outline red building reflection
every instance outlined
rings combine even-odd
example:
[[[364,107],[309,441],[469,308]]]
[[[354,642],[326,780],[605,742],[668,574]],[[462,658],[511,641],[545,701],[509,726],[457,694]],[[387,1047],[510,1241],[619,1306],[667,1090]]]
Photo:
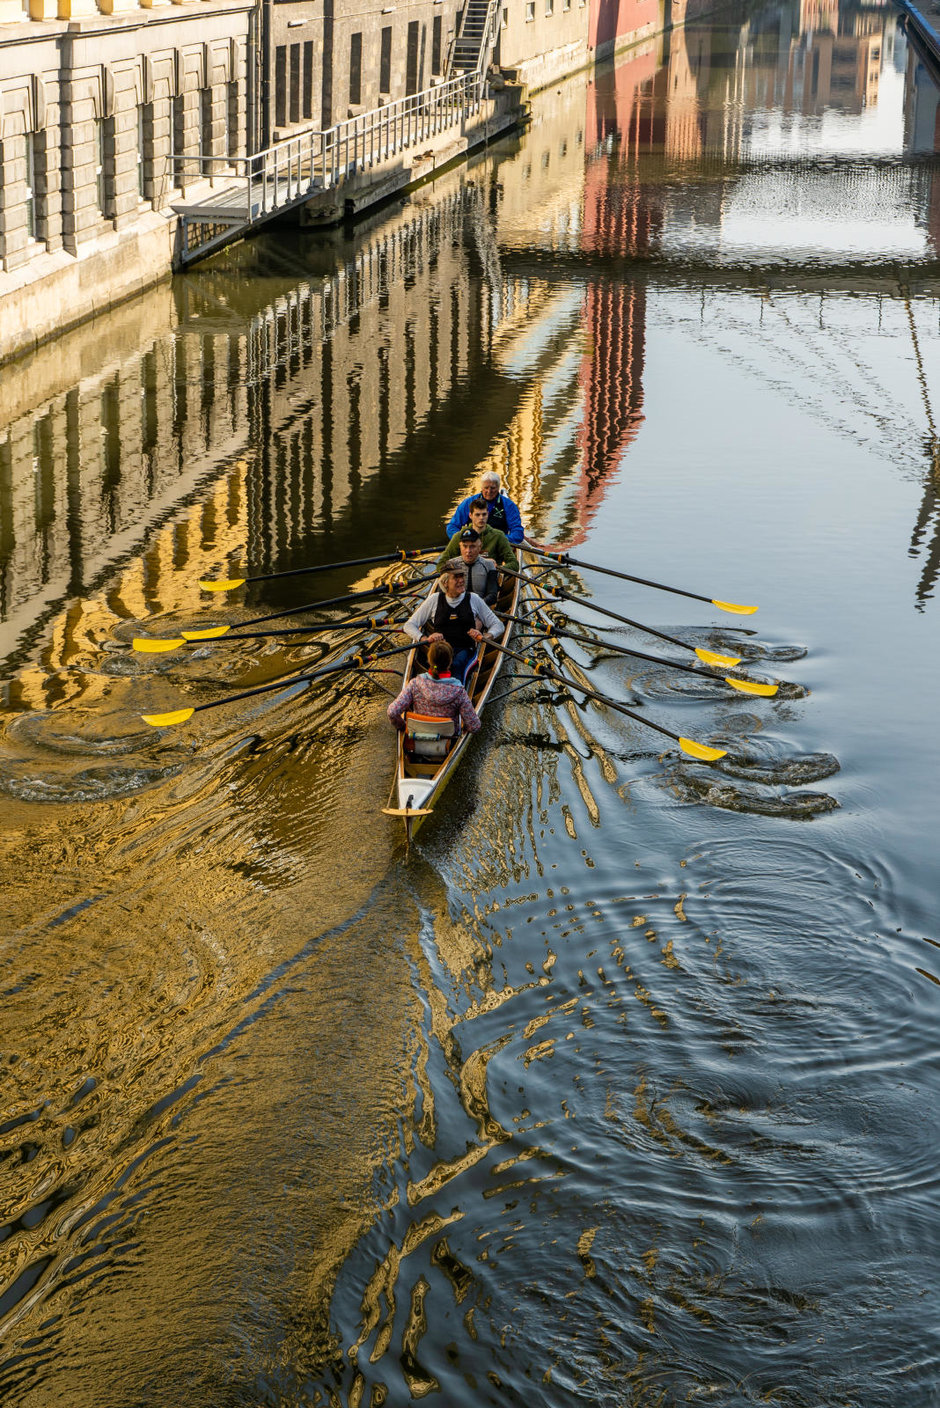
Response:
[[[646,276],[625,279],[619,270],[615,277],[596,277],[585,294],[583,316],[586,350],[579,378],[583,394],[583,420],[580,433],[581,477],[574,507],[576,528],[569,547],[582,541],[610,480],[642,423],[646,306]],[[584,251],[605,258],[644,257],[655,247],[662,228],[662,204],[641,181],[636,158],[657,140],[651,108],[640,92],[656,72],[658,56],[651,45],[646,52],[600,76],[588,88],[585,141],[586,163],[581,243]],[[602,5],[595,16],[598,26],[612,22]],[[623,0],[615,11],[619,14],[627,7]]]

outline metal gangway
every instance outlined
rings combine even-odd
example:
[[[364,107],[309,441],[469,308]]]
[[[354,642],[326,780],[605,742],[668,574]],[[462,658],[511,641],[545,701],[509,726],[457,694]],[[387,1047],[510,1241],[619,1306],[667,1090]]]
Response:
[[[173,207],[180,217],[181,235],[177,258],[184,267],[258,224],[302,204],[323,191],[337,188],[354,176],[382,166],[400,152],[419,145],[440,134],[459,127],[480,110],[487,92],[482,52],[476,70],[462,73],[436,86],[342,122],[325,131],[307,129],[250,156],[237,157],[181,155],[174,157],[177,184],[200,182],[198,198],[174,202]]]

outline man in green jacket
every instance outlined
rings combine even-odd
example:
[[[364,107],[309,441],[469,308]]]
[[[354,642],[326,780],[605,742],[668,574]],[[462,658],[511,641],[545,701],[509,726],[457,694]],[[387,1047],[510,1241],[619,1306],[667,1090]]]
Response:
[[[517,573],[520,569],[518,559],[507,537],[502,531],[490,527],[488,523],[488,506],[482,498],[473,502],[470,507],[470,525],[479,535],[482,541],[481,550],[484,555],[494,560],[498,566],[504,566]],[[460,543],[460,530],[450,540],[447,547],[438,560],[437,569],[439,573],[445,563],[452,558],[461,556]]]

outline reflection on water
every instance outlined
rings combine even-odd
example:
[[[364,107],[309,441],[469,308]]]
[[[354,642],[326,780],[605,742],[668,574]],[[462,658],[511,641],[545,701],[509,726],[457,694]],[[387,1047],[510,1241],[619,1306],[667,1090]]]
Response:
[[[937,964],[933,872],[936,656],[928,630],[938,570],[938,94],[887,6],[775,4],[691,22],[537,101],[530,128],[351,232],[324,239],[281,230],[243,245],[8,370],[0,430],[0,629],[6,663],[0,743],[0,861],[4,920],[0,1140],[0,1386],[10,1403],[268,1405],[656,1403],[930,1405],[937,1381],[934,1107]],[[380,676],[273,693],[199,714],[182,730],[141,730],[140,712],[213,700],[342,653],[341,624],[311,644],[259,638],[135,656],[132,636],[245,620],[380,580],[356,566],[206,600],[198,578],[248,568],[260,573],[438,541],[442,521],[485,465],[502,472],[534,535],[598,562],[763,608],[744,628],[702,606],[580,571],[571,588],[676,639],[736,653],[783,688],[759,702],[604,648],[650,641],[572,604],[564,658],[576,678],[680,733],[720,740],[730,753],[714,768],[682,759],[647,728],[560,689],[505,689],[476,751],[408,865],[381,814],[391,761]]]

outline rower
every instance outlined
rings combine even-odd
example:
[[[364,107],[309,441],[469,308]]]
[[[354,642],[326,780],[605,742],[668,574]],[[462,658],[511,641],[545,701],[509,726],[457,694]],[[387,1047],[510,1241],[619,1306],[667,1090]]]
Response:
[[[399,731],[407,732],[409,720],[416,716],[426,723],[448,722],[451,726],[450,734],[441,731],[441,738],[454,737],[461,727],[471,734],[480,730],[481,723],[466,691],[451,673],[453,653],[448,643],[442,640],[428,646],[428,672],[414,677],[388,707],[387,713],[390,720]],[[440,750],[441,756],[447,755],[446,745]]]
[[[487,517],[488,509],[485,501],[481,498],[474,501],[470,507],[470,527],[476,531],[481,540],[481,549],[484,555],[492,560],[498,565],[503,566],[514,572],[519,572],[519,561],[506,535],[499,530],[490,526]],[[454,533],[437,563],[438,571],[442,570],[445,563],[454,558],[462,557],[460,530]]]
[[[481,476],[478,494],[474,494],[463,500],[445,528],[450,538],[462,527],[470,523],[470,506],[478,498],[482,498],[486,504],[489,524],[494,528],[503,532],[511,543],[518,544],[523,541],[524,533],[519,508],[509,496],[501,492],[501,482],[499,474],[493,470],[488,470]]]
[[[455,679],[462,682],[466,671],[475,659],[479,643],[487,638],[498,639],[505,629],[481,596],[467,590],[467,567],[461,558],[446,563],[441,573],[440,590],[430,592],[402,628],[415,643],[428,644],[445,639],[455,653],[451,672]]]
[[[468,589],[478,595],[491,607],[495,605],[499,591],[499,582],[496,564],[494,560],[482,554],[482,542],[480,534],[474,528],[468,527],[459,532],[459,547],[461,560],[466,564]]]

